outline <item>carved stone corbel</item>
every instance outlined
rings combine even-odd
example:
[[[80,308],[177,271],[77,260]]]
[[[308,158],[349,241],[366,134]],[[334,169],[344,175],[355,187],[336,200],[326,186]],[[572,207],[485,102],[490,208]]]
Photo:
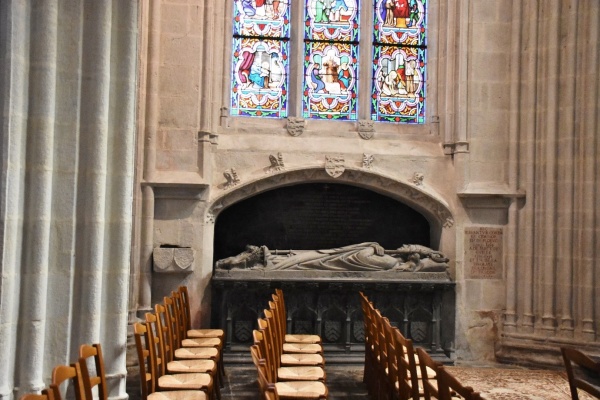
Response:
[[[306,123],[305,119],[297,117],[288,117],[287,122],[287,130],[289,135],[296,137],[296,136],[300,136],[304,131],[306,124]]]
[[[370,170],[372,168],[374,160],[374,156],[371,154],[363,153],[362,166],[362,168]]]
[[[227,189],[239,184],[240,180],[234,168],[229,168],[231,169],[226,170],[223,174],[226,179],[226,181],[223,185],[223,189]]]
[[[374,121],[370,120],[359,120],[358,123],[358,130],[359,136],[363,139],[367,140],[371,139],[374,135],[375,131],[374,125]]]

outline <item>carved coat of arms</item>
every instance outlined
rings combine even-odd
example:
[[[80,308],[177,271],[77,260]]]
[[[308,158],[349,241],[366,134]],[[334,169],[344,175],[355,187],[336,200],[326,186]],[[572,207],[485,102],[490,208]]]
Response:
[[[344,158],[340,156],[326,156],[326,160],[325,169],[326,171],[331,177],[336,178],[340,177],[345,171]]]

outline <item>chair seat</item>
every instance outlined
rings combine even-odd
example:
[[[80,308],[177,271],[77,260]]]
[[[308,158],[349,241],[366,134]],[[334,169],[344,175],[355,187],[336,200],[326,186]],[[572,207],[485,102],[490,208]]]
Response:
[[[324,365],[324,358],[319,354],[313,354],[293,353],[290,353],[281,355],[281,366],[300,365]]]
[[[214,360],[208,359],[189,359],[187,360],[178,360],[167,363],[167,371],[171,373],[198,373],[211,372],[216,370],[216,364]]]
[[[318,335],[308,334],[286,334],[284,338],[284,342],[289,343],[321,343],[321,339]]]
[[[181,342],[182,347],[216,347],[221,346],[222,342],[220,338],[215,338],[208,337],[204,338],[191,338],[183,339]]]
[[[304,382],[292,381],[290,382],[279,382],[275,383],[276,391],[281,399],[292,397],[295,398],[307,398],[307,399],[323,397],[327,394],[327,387],[321,382],[316,381],[312,382]]]
[[[167,391],[155,392],[148,395],[147,400],[204,400],[208,399],[207,393],[197,390],[178,390],[176,391]]]
[[[224,336],[224,331],[221,329],[192,329],[187,331],[187,337],[190,338],[202,338],[206,337],[217,338],[223,338]]]
[[[211,375],[204,373],[183,373],[181,374],[163,375],[158,378],[158,386],[162,389],[195,389],[199,390],[208,387],[212,381]]]
[[[322,354],[323,350],[322,345],[315,343],[283,343],[283,353],[317,353]]]
[[[296,367],[280,367],[277,372],[279,381],[286,381],[295,380],[310,381],[325,380],[325,372],[323,368],[316,366],[298,366]]]
[[[174,353],[176,359],[205,359],[214,358],[218,357],[219,353],[218,349],[211,347],[188,347],[184,348],[176,349]]]

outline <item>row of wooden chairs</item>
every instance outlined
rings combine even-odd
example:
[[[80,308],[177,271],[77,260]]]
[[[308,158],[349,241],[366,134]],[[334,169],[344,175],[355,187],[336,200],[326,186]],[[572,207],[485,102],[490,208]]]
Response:
[[[261,394],[261,399],[328,399],[328,390],[325,384],[326,374],[324,368],[325,363],[321,339],[318,335],[309,335],[287,334],[286,329],[286,313],[283,292],[277,288],[268,304],[269,308],[264,310],[264,318],[258,318],[258,329],[253,331],[254,344],[250,349],[253,361],[257,369],[259,389]]]
[[[433,360],[423,348],[415,348],[411,340],[404,337],[398,328],[391,325],[390,321],[380,313],[361,291],[361,305],[364,317],[365,339],[365,356],[364,379],[368,389],[370,397],[374,399],[417,400],[423,398],[427,400],[433,399],[449,400],[453,398],[463,398],[469,400],[481,400],[480,394],[476,392],[470,387],[464,386],[439,363]]]
[[[61,400],[66,397],[62,394],[68,389],[62,387],[64,383],[69,383],[73,385],[74,395],[76,400],[93,400],[93,389],[97,386],[98,400],[107,400],[108,396],[105,374],[104,361],[100,344],[82,344],[79,350],[79,357],[78,361],[69,365],[58,365],[53,370],[51,384],[39,394],[30,393],[22,396],[20,400]],[[94,367],[90,369],[92,359]]]
[[[144,323],[139,322],[134,324],[134,333],[140,369],[140,379],[142,400],[220,399],[220,386],[223,380],[222,352],[224,333],[221,329],[192,329],[188,287],[182,286],[170,296],[165,297],[162,304],[156,304],[154,313],[146,313]]]

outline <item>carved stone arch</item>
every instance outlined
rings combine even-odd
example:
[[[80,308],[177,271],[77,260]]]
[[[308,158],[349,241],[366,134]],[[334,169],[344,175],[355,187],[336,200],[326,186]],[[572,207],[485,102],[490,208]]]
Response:
[[[322,167],[312,167],[285,171],[257,179],[248,181],[231,188],[211,199],[207,212],[207,220],[214,221],[221,212],[230,206],[252,196],[274,189],[297,184],[319,182],[340,183],[368,189],[392,198],[409,206],[422,214],[430,222],[433,236],[440,235],[443,228],[451,228],[454,224],[454,219],[448,204],[440,195],[430,188],[415,185],[408,181],[403,181],[375,172],[349,168],[338,178],[331,178]]]

